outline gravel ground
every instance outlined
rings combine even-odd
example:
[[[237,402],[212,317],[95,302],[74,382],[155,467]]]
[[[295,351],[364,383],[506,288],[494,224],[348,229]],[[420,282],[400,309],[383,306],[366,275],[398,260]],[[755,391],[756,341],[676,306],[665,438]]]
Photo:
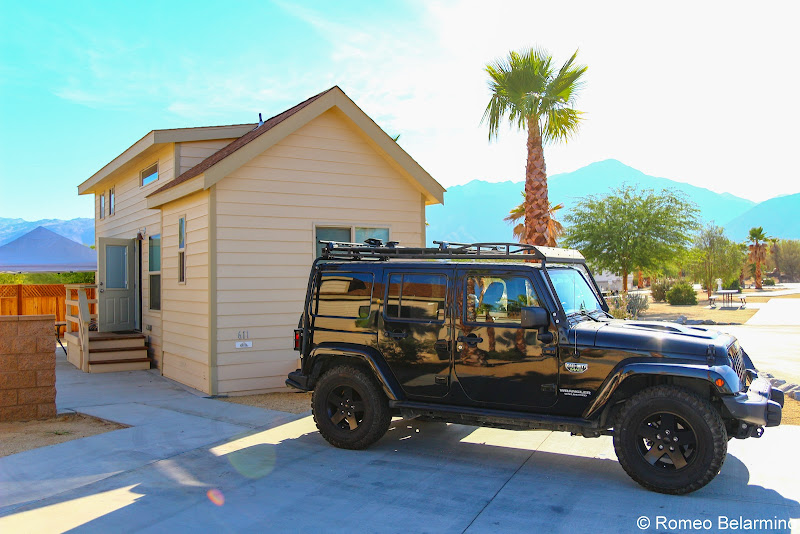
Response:
[[[223,401],[247,405],[261,408],[279,411],[297,414],[303,413],[311,410],[311,393],[299,392],[287,392],[269,393],[253,395],[227,397],[217,399]]]
[[[61,443],[127,427],[122,425],[81,414],[64,414],[51,419],[22,422],[8,422],[0,423],[0,458],[5,456],[37,448]]]
[[[800,401],[795,400],[787,397],[783,408],[781,425],[800,425]]]

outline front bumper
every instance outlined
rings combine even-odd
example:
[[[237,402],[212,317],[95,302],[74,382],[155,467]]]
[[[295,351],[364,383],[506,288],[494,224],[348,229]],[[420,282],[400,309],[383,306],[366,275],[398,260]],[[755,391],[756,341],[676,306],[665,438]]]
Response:
[[[759,427],[767,427],[778,426],[781,421],[782,409],[784,398],[783,392],[779,390],[773,390],[770,381],[759,376],[750,385],[746,392],[741,392],[735,395],[722,397],[723,403],[734,418],[742,422]]]
[[[285,383],[288,387],[290,387],[304,391],[309,391],[309,376],[302,374],[301,370],[297,370],[289,373],[288,377]]]

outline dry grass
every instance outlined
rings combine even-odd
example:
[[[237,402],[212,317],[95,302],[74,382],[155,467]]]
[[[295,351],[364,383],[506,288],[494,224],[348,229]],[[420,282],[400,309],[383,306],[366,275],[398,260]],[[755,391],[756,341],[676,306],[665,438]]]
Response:
[[[704,294],[698,296],[698,305],[673,305],[663,302],[656,303],[651,301],[648,310],[639,315],[641,319],[650,320],[675,321],[681,316],[685,316],[688,320],[712,320],[718,323],[744,323],[756,313],[757,309],[750,308],[726,307],[719,305],[715,308],[709,308]]]
[[[782,418],[781,425],[800,425],[800,401],[799,401],[786,397],[784,406],[782,412]]]
[[[306,412],[311,409],[311,393],[299,392],[282,392],[220,398],[218,400],[257,407],[266,409],[298,414]]]
[[[8,422],[0,423],[0,458],[5,456],[37,448],[56,444],[120,429],[126,426],[81,414],[64,414],[51,419],[22,422]]]

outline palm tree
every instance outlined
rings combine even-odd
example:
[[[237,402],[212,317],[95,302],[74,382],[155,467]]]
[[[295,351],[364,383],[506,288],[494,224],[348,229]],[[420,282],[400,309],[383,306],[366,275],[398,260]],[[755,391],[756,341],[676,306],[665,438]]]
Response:
[[[542,143],[568,140],[578,129],[582,113],[573,107],[577,94],[583,83],[581,79],[588,67],[575,64],[577,52],[557,71],[553,66],[552,56],[543,49],[529,49],[519,52],[513,51],[506,57],[486,66],[485,70],[489,77],[490,99],[481,122],[488,121],[490,140],[497,138],[499,128],[504,118],[519,129],[527,129],[527,151],[524,208],[525,222],[524,243],[546,246],[550,242],[549,231],[549,207],[546,167]]]
[[[767,242],[770,238],[765,234],[762,227],[754,227],[749,230],[748,240],[751,244],[749,246],[749,261],[754,264],[754,274],[755,284],[757,289],[762,289],[762,279],[761,264],[765,262],[766,258]]]
[[[509,211],[509,215],[504,218],[504,221],[514,224],[513,233],[514,238],[523,244],[525,241],[525,224],[518,221],[525,219],[525,193],[522,191],[523,202]],[[560,203],[555,206],[550,205],[548,201],[548,242],[545,246],[556,247],[558,239],[564,231],[562,224],[555,219],[557,211],[564,207],[563,203]]]

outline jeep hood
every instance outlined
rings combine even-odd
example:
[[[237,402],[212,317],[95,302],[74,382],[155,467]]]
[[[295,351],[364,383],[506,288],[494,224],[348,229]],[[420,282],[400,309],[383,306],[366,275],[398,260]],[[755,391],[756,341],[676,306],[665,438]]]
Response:
[[[569,332],[569,342],[600,348],[664,354],[678,354],[705,357],[709,345],[729,344],[734,340],[732,336],[702,327],[680,325],[675,323],[631,320],[612,320],[607,322],[583,321],[573,326]]]

